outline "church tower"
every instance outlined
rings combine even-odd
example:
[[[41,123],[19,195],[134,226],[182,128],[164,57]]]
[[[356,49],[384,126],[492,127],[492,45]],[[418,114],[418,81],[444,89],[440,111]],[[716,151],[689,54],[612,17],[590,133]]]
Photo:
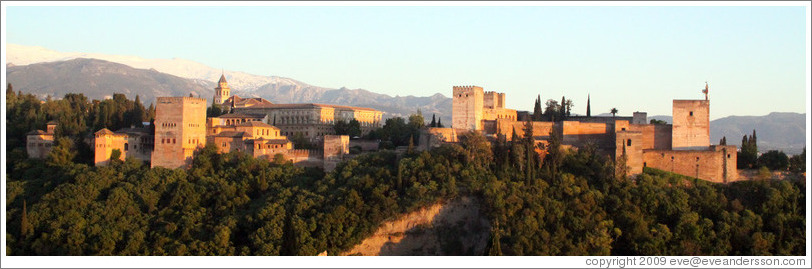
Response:
[[[224,74],[222,74],[220,80],[219,78],[218,87],[215,88],[214,103],[220,105],[222,105],[230,96],[230,88],[225,78]]]

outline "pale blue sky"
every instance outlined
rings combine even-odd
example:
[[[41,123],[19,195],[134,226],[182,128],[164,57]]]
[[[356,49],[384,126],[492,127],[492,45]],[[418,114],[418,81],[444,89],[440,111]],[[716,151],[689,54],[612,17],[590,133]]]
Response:
[[[544,99],[560,100],[563,94],[574,100],[576,113],[585,114],[586,96],[590,93],[593,114],[605,113],[616,106],[622,115],[630,115],[634,111],[647,111],[651,115],[671,115],[671,99],[699,99],[706,80],[710,83],[711,119],[732,115],[764,115],[770,112],[806,112],[806,58],[806,7],[255,7],[8,7],[6,21],[7,43],[44,47],[59,51],[131,55],[149,58],[185,58],[218,68],[293,78],[316,86],[360,88],[384,94],[426,96],[439,93],[449,97],[452,85],[475,85],[507,93],[507,107],[530,111],[537,93]]]

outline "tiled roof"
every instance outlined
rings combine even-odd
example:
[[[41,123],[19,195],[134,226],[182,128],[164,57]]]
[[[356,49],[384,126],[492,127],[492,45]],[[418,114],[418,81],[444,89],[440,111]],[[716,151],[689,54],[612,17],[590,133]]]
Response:
[[[246,136],[245,132],[231,131],[226,131],[224,132],[219,133],[213,136],[217,137],[242,137]]]
[[[260,121],[249,121],[241,123],[240,123],[235,126],[241,127],[241,126],[260,127],[274,127],[274,126],[264,123]]]

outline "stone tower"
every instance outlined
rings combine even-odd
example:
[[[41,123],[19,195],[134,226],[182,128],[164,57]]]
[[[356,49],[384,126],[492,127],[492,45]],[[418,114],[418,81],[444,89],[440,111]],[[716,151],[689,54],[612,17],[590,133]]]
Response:
[[[475,130],[483,130],[483,126],[482,121],[483,117],[484,97],[484,91],[482,87],[476,86],[453,86],[453,92],[452,115],[452,127],[456,129]]]
[[[672,150],[702,150],[706,149],[710,146],[709,125],[709,100],[673,100],[673,109],[672,113],[673,118],[672,137]]]
[[[225,77],[223,73],[220,78],[218,83],[218,87],[215,88],[214,103],[220,105],[222,105],[230,96],[230,87],[229,87]]]
[[[174,169],[188,166],[191,162],[194,152],[206,144],[206,100],[201,98],[187,97],[158,97],[157,102],[155,120],[155,138],[153,154],[151,160],[151,167],[159,166]]]

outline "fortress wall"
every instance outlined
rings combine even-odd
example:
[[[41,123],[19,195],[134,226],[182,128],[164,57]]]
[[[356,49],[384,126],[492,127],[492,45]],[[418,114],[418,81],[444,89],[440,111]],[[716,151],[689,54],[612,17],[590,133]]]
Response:
[[[672,130],[671,125],[643,124],[629,124],[629,130],[634,131],[638,131],[642,133],[642,149],[653,149],[670,150],[672,142],[671,139]]]
[[[574,121],[564,121],[560,124],[563,126],[562,131],[562,143],[565,145],[570,145],[576,147],[581,147],[591,143],[600,148],[605,148],[614,147],[613,142],[613,128],[610,124],[602,123],[589,123]]]
[[[635,131],[621,131],[616,133],[615,146],[616,147],[615,154],[615,159],[619,158],[623,153],[625,145],[626,163],[628,167],[628,175],[640,174],[642,171],[644,159],[642,147],[643,145],[642,133]]]
[[[507,140],[511,140],[513,135],[513,131],[515,130],[517,136],[522,137],[524,136],[524,130],[526,122],[510,121],[504,121],[505,124],[501,128],[502,133],[506,135]],[[535,121],[532,122],[533,130],[534,137],[542,139],[549,139],[549,133],[553,130],[554,122],[543,122]]]
[[[704,150],[644,150],[643,157],[645,166],[651,167],[688,176],[719,183],[724,183],[738,180],[738,173],[736,169],[736,151],[735,146],[714,146]]]

